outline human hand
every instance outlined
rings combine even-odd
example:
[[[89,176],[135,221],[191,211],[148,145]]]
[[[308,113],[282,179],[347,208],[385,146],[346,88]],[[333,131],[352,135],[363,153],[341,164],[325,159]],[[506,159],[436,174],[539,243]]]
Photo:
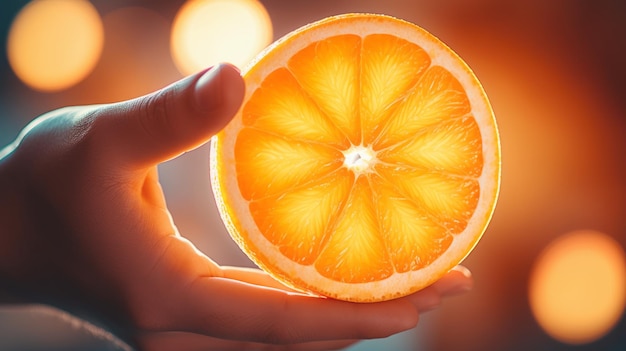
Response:
[[[201,145],[228,123],[241,104],[245,88],[239,72],[231,65],[219,65],[210,70],[191,76],[152,94],[116,104],[65,108],[48,113],[31,123],[14,143],[0,153],[0,289],[26,301],[52,305],[104,327],[139,349],[154,350],[334,349],[344,347],[360,339],[383,337],[415,327],[419,313],[439,305],[441,297],[469,290],[472,282],[468,269],[458,267],[431,286],[410,296],[380,303],[356,304],[303,294],[288,289],[258,270],[220,266],[201,253],[177,231],[166,205],[157,174],[158,164]]]

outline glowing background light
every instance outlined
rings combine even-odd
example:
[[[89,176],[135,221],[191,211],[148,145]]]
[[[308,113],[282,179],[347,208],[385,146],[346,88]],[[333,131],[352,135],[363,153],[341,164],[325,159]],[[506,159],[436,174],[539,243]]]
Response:
[[[229,62],[241,67],[248,63],[254,56],[272,41],[272,25],[268,14],[262,4],[255,0],[190,0],[181,7],[173,23],[171,38],[171,49],[174,62],[182,74],[189,74],[220,62]]]
[[[571,344],[581,344],[594,341],[609,332],[618,321],[624,310],[626,299],[626,259],[623,250],[615,240],[604,234],[592,231],[577,231],[559,238],[547,247],[536,263],[530,282],[530,305],[536,320],[547,333],[559,341]]]
[[[96,10],[88,1],[80,0],[36,0],[25,6],[17,16],[11,26],[8,38],[7,49],[9,62],[16,75],[26,84],[37,90],[48,91],[56,91],[65,89],[79,82],[89,74],[97,63],[103,47],[104,33],[100,17]]]
[[[103,15],[103,22],[106,40],[100,61],[94,70],[81,86],[81,95],[89,97],[92,101],[103,102],[121,101],[145,94],[158,89],[180,79],[180,74],[174,65],[171,59],[168,39],[170,35],[170,21],[158,12],[147,7],[133,6],[123,6],[107,12]]]

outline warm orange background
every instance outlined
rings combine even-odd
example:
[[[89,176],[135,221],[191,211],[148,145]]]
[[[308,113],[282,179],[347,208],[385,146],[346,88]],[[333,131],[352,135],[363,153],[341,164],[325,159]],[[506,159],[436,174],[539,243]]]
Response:
[[[476,285],[471,294],[445,301],[440,310],[429,313],[409,339],[415,338],[415,346],[402,346],[410,350],[459,350],[626,350],[626,321],[624,317],[609,335],[592,344],[573,347],[555,341],[543,333],[533,319],[528,302],[528,282],[532,266],[542,249],[554,239],[573,230],[592,229],[604,232],[626,247],[626,62],[626,2],[606,0],[500,1],[356,0],[263,0],[272,19],[275,39],[302,25],[329,15],[347,12],[378,12],[396,16],[421,25],[447,43],[473,68],[491,99],[501,131],[503,164],[501,196],[492,223],[481,242],[465,263],[474,273]],[[69,104],[98,103],[130,98],[153,90],[180,78],[169,54],[169,25],[183,0],[136,1],[92,1],[103,17],[106,40],[102,58],[91,75],[74,87],[58,93],[43,93],[30,90],[15,77],[8,66],[5,53],[0,60],[0,146],[9,143],[29,120],[46,111]],[[161,176],[173,215],[182,233],[192,239],[202,250],[222,264],[249,265],[247,260],[230,240],[217,216],[208,185],[208,148],[202,148],[163,166]],[[0,4],[3,51],[10,21],[25,1],[8,1]],[[18,324],[0,314],[0,341],[6,327]]]

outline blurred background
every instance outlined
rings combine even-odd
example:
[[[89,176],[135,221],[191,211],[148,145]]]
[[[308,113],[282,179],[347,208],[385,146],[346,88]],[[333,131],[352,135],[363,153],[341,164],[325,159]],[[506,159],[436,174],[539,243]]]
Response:
[[[348,12],[373,12],[394,15],[422,26],[453,48],[473,68],[491,99],[501,131],[503,162],[501,195],[493,220],[481,242],[465,262],[475,276],[475,288],[467,295],[446,300],[440,309],[424,314],[417,329],[386,339],[361,343],[350,350],[611,350],[626,350],[626,256],[626,20],[626,2],[615,0],[584,1],[580,0],[525,1],[399,0],[262,0],[141,0],[3,0],[0,4],[0,146],[10,143],[27,123],[44,112],[67,105],[113,102],[146,94],[216,61],[229,60],[242,67],[260,49],[292,30],[326,16]],[[180,231],[220,264],[248,266],[252,265],[233,243],[221,223],[210,191],[207,145],[160,166],[161,178],[169,205]],[[118,350],[93,334],[77,327],[75,321],[40,306],[0,308],[0,350]]]

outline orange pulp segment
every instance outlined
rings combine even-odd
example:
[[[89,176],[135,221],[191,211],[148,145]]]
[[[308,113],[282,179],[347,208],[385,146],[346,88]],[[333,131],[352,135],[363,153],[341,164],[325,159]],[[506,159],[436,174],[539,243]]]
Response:
[[[381,301],[406,295],[426,287],[462,261],[482,236],[494,210],[500,181],[500,151],[497,127],[491,107],[479,82],[464,62],[438,39],[415,25],[389,16],[369,14],[348,14],[328,18],[296,30],[271,45],[243,72],[248,89],[242,107],[232,122],[212,140],[211,159],[212,185],[219,209],[230,234],[254,262],[282,282],[297,289],[334,298],[359,302]]]

